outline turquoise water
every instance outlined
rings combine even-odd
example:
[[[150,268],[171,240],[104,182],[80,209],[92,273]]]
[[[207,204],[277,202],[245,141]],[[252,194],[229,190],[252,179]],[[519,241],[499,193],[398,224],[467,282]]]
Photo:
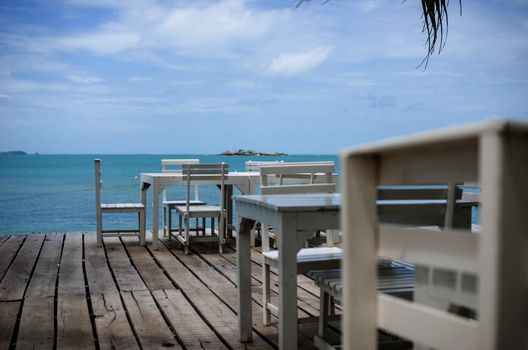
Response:
[[[338,155],[295,155],[276,157],[258,156],[180,155],[29,155],[25,156],[9,155],[0,155],[0,234],[23,234],[31,232],[52,232],[95,231],[94,158],[102,158],[103,202],[139,202],[139,173],[144,172],[161,172],[161,158],[199,158],[202,163],[227,162],[231,170],[244,171],[246,160],[270,160],[303,161],[333,160],[339,169]],[[126,215],[105,215],[104,222],[105,228],[133,228],[137,219],[134,214]],[[218,201],[218,192],[213,188],[205,188],[200,192],[201,199],[213,203]],[[183,189],[176,186],[169,190],[168,196],[182,198]],[[150,208],[147,209],[147,226],[151,221]],[[149,196],[148,203],[152,203]]]

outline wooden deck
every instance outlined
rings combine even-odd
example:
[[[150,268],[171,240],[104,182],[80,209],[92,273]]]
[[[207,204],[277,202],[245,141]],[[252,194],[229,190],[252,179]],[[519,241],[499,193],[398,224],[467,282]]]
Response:
[[[51,348],[101,349],[150,348],[219,349],[259,349],[276,348],[278,332],[276,326],[261,326],[261,269],[259,251],[253,250],[252,263],[254,288],[253,293],[253,342],[243,345],[237,339],[236,294],[236,258],[233,244],[227,245],[225,254],[218,254],[215,246],[193,245],[191,254],[185,256],[175,243],[164,240],[160,250],[154,251],[148,247],[140,247],[136,238],[105,238],[104,248],[97,248],[95,233],[71,233],[67,234],[35,234],[23,236],[0,236],[0,349]],[[306,276],[299,276],[299,317],[318,317],[318,289]],[[313,337],[317,329],[316,323],[302,323],[299,328],[299,347],[305,349],[314,349]]]

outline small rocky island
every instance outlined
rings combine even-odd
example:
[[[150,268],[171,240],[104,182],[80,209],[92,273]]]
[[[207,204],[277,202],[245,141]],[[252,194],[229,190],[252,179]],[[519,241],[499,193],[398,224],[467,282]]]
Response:
[[[0,152],[0,155],[27,155],[27,153],[23,151],[8,151],[4,152]]]
[[[283,156],[287,155],[287,153],[279,152],[272,152],[256,151],[250,150],[240,149],[238,150],[227,150],[220,154],[223,155],[231,155],[256,156]]]

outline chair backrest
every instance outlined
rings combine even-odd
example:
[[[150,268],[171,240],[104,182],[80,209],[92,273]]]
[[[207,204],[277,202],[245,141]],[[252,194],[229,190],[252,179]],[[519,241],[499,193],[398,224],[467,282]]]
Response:
[[[199,164],[201,160],[197,159],[162,159],[161,161],[162,169],[162,173],[182,173],[182,166],[188,164]],[[199,187],[197,184],[194,188],[194,200],[199,201]],[[167,200],[167,194],[166,190],[163,190],[162,195],[163,201]]]
[[[305,193],[331,193],[336,192],[337,188],[334,178],[335,164],[332,162],[300,162],[296,163],[283,163],[279,165],[261,166],[260,170],[261,184],[261,194],[282,194]]]
[[[222,212],[224,211],[225,203],[224,192],[226,179],[227,181],[229,170],[229,165],[224,163],[217,164],[186,164],[182,165],[182,174],[186,182],[186,200],[187,211],[188,213],[191,199],[191,183],[194,181],[205,181],[219,185],[220,185],[221,199],[221,204]]]
[[[380,186],[377,191],[379,221],[383,223],[394,223],[415,226],[463,227],[468,228],[471,226],[471,207],[478,203],[463,197],[463,189],[455,184],[451,184],[448,186]],[[461,206],[456,204],[461,200],[465,201],[467,205]],[[395,203],[390,204],[391,200]]]
[[[412,187],[395,186],[391,187],[378,187],[378,199],[381,200],[446,200],[448,195],[448,190],[445,186],[436,188],[430,187]],[[461,199],[462,195],[462,189],[458,187],[456,189],[456,199]]]
[[[260,167],[263,166],[275,165],[279,165],[285,161],[254,161],[250,160],[245,162],[245,167],[246,171],[252,172],[256,172],[260,171]]]
[[[162,173],[181,173],[181,166],[187,164],[198,164],[200,163],[199,159],[162,159],[161,161],[162,169]],[[174,166],[174,169],[169,167]]]
[[[95,172],[95,195],[96,209],[97,215],[100,210],[101,206],[101,188],[102,184],[101,177],[101,160],[99,159],[95,159],[94,162],[95,168],[94,166]]]

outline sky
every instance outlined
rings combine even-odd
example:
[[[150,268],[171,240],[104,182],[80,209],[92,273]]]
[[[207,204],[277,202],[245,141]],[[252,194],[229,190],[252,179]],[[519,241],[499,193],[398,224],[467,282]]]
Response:
[[[18,1],[0,0],[0,151],[21,150],[32,153],[69,154],[83,153],[210,154],[239,148],[300,154],[336,154],[347,147],[432,129],[450,127],[489,119],[506,118],[528,121],[528,0],[462,0],[462,16],[458,1],[451,1],[449,8],[449,31],[446,45],[441,54],[432,56],[426,69],[420,64],[426,52],[421,20],[421,6],[419,0],[314,0],[295,9],[296,0],[64,0]]]

